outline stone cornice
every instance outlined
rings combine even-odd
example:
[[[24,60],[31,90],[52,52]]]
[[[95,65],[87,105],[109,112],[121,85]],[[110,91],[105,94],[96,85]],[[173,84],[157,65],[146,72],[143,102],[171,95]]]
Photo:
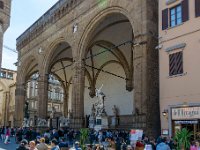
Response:
[[[60,0],[53,6],[43,15],[32,25],[23,33],[17,38],[17,50],[19,50],[25,46],[32,40],[34,39],[43,32],[49,27],[56,22],[61,18],[71,11],[71,10],[80,4],[83,0]]]

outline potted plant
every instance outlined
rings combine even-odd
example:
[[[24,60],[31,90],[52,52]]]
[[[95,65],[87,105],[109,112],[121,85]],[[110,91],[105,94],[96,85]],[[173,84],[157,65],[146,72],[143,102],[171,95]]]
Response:
[[[81,128],[83,129],[80,129],[80,142],[81,148],[82,150],[86,150],[86,145],[85,145],[88,140],[89,133],[89,129],[85,128]]]
[[[174,139],[176,143],[176,150],[186,150],[190,148],[190,139],[192,135],[192,132],[191,132],[185,128],[181,129],[181,130],[176,132]]]

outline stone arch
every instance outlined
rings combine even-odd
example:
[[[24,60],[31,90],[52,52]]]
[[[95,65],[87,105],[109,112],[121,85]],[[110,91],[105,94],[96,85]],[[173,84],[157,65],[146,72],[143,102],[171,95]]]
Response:
[[[114,6],[116,7],[110,7],[106,9],[105,9],[97,14],[95,17],[93,17],[86,27],[84,32],[83,33],[81,37],[81,39],[78,45],[78,49],[79,59],[84,59],[85,54],[89,44],[88,44],[90,41],[91,35],[102,20],[104,20],[106,16],[113,14],[118,14],[116,13],[124,15],[129,21],[132,26],[132,30],[133,28],[134,30],[133,25],[134,24],[127,10],[121,7]]]
[[[63,107],[65,108],[63,112],[65,115],[66,116],[68,112],[67,112],[69,100],[71,96],[70,92],[69,92],[71,87],[70,84],[72,79],[71,74],[68,74],[69,72],[68,68],[65,66],[69,63],[71,63],[72,65],[73,60],[73,56],[72,47],[70,43],[68,43],[66,39],[68,37],[60,36],[62,37],[58,38],[51,43],[51,44],[46,47],[46,52],[44,57],[43,66],[41,67],[44,67],[42,73],[44,75],[52,74],[58,79],[62,86],[64,91]]]
[[[29,74],[31,74],[37,70],[38,70],[38,65],[37,61],[38,63],[37,57],[33,56],[35,55],[31,55],[29,56],[25,59],[20,61],[20,63],[22,63],[19,70],[20,72],[20,74],[19,72],[17,76],[18,80],[18,83],[25,83],[25,80],[28,78],[26,77],[31,75]],[[27,63],[24,63],[25,62]]]
[[[116,48],[112,51],[108,51],[111,53],[117,58],[124,70],[127,78],[129,78],[130,71],[130,67],[124,55],[120,49],[118,48]],[[116,46],[112,43],[108,41],[100,40],[102,41],[97,41],[90,46],[91,47],[97,44],[102,44],[107,48],[111,48]],[[87,51],[85,54],[84,58],[85,58],[87,54],[90,49],[89,47]]]
[[[46,47],[46,51],[47,51],[44,57],[43,66],[45,67],[43,68],[46,75],[47,73],[48,75],[49,67],[51,63],[52,58],[55,52],[56,46],[61,43],[67,43],[71,48],[71,44],[65,41],[67,40],[63,37],[59,37],[61,38],[58,38],[52,42],[51,43],[51,44]]]

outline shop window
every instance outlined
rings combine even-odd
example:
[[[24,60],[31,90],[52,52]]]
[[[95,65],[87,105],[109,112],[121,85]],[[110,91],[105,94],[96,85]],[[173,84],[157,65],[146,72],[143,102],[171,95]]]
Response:
[[[180,52],[174,53],[169,55],[169,75],[171,76],[181,74],[183,73],[183,53],[182,51]]]
[[[0,1],[0,9],[4,9],[4,2],[2,1]]]

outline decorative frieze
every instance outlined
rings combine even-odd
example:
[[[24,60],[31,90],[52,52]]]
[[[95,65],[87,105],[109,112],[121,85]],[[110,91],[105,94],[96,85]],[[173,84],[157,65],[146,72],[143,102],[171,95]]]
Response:
[[[173,3],[177,1],[178,0],[166,0],[166,4],[168,5]]]

